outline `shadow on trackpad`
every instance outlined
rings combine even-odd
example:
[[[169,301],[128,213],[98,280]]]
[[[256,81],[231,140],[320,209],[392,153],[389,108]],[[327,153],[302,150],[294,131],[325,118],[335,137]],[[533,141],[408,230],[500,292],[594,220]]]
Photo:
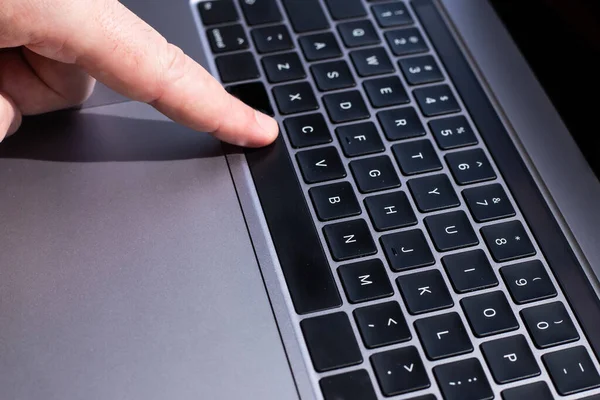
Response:
[[[189,131],[166,120],[146,106],[128,103],[73,112],[67,112],[27,119],[21,132],[0,145],[0,205],[1,236],[0,245],[0,380],[3,399],[87,400],[128,399],[155,400],[298,399],[294,384],[220,143],[208,136]]]

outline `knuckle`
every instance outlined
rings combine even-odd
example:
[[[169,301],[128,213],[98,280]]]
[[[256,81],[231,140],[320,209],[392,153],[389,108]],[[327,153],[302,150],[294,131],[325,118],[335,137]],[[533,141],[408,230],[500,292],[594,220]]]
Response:
[[[83,104],[87,100],[89,99],[93,92],[95,85],[95,80],[90,77],[86,77],[73,87],[66,93],[62,94],[63,98],[68,102],[69,106],[75,106]]]
[[[166,93],[179,82],[190,72],[191,64],[189,59],[183,51],[178,47],[167,42],[163,53],[162,62],[160,62],[156,76],[156,82],[151,90],[149,97],[154,101],[158,101],[165,96]]]

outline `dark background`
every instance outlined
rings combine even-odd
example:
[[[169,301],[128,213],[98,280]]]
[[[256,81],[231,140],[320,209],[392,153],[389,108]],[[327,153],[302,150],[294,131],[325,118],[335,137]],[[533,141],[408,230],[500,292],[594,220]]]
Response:
[[[490,0],[503,21],[566,124],[597,176],[600,177],[600,82],[600,0]]]

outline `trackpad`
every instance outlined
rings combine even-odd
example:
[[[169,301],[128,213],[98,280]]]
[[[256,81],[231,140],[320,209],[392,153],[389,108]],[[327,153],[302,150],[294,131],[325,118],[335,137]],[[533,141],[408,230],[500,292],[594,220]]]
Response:
[[[3,399],[88,400],[295,399],[297,395],[225,159],[217,142],[158,118],[153,111],[132,103],[70,115],[43,117],[25,127],[28,132],[0,146],[0,224],[3,233],[0,242],[0,385]]]

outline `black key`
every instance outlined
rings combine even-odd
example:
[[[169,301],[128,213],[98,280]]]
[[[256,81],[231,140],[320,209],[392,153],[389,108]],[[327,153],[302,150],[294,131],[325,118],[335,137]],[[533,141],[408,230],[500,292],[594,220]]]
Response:
[[[302,190],[293,164],[283,138],[280,134],[272,145],[258,149],[247,149],[246,156],[250,169],[272,238],[291,299],[298,314],[305,314],[341,306],[341,299],[330,267]],[[294,227],[292,236],[290,233],[290,227]]]
[[[534,383],[509,389],[502,391],[502,400],[521,400],[525,399],[538,400],[554,400],[554,398],[546,383],[544,382],[536,382]]]
[[[216,0],[212,1],[207,1],[199,3],[198,6],[203,25],[206,26],[224,23],[237,21],[239,17],[232,0]]]
[[[376,196],[372,196],[365,199],[365,204],[374,226],[377,231],[381,231],[416,225],[417,221],[415,214],[410,204],[406,194],[403,192],[399,191],[397,192],[389,193]]]
[[[484,337],[518,329],[519,325],[503,292],[499,291],[495,291],[462,299],[461,304],[474,333],[478,337]]]
[[[345,61],[335,61],[331,62],[313,65],[311,68],[312,73],[315,79],[316,84],[321,91],[326,91],[354,87],[356,84],[349,68]]]
[[[338,29],[345,45],[350,48],[355,47],[376,44],[380,43],[380,40],[371,21],[367,20],[362,20],[360,21],[356,21],[339,24]]]
[[[379,121],[382,126],[385,136],[390,140],[398,140],[411,138],[425,135],[426,133],[424,128],[414,108],[410,107],[405,107],[379,112],[377,115]]]
[[[458,313],[452,312],[415,321],[415,328],[429,360],[437,360],[462,354],[468,353],[473,351],[473,346],[463,323]]]
[[[307,111],[315,110],[319,108],[318,104],[310,84],[306,82],[302,82],[283,86],[278,86],[273,89],[274,96],[281,114],[289,114]]]
[[[542,359],[559,394],[564,396],[595,388],[600,386],[600,377],[589,355],[589,350],[582,346],[576,347],[558,351],[553,353],[545,354]]]
[[[500,184],[490,184],[492,185],[481,186],[464,190],[463,195],[470,210],[474,218],[478,222],[485,222],[503,218],[511,217],[515,215],[515,211],[503,188]]]
[[[419,354],[416,347],[410,346],[381,353],[375,354],[370,358],[378,381],[382,391],[385,396],[390,396],[402,394],[430,387],[431,384]]]
[[[408,181],[408,185],[412,194],[416,204],[420,211],[427,212],[460,206],[460,202],[450,181],[446,175],[442,174],[432,175],[427,177],[412,179]]]
[[[325,0],[332,16],[334,20],[340,20],[352,18],[356,18],[366,16],[366,11],[362,3],[362,0]]]
[[[216,54],[231,51],[247,49],[249,47],[247,38],[244,30],[241,25],[231,25],[222,27],[210,29],[208,30],[207,34],[212,51]]]
[[[338,153],[335,147],[326,147],[317,149],[298,152],[296,156],[303,176],[307,183],[316,183],[346,177],[346,172]]]
[[[338,261],[342,261],[354,258],[371,255],[376,253],[377,249],[373,241],[369,228],[364,220],[360,219],[325,226],[323,229],[324,234],[334,260]]]
[[[429,126],[440,148],[445,150],[467,146],[477,144],[478,142],[469,123],[464,116],[453,116],[429,121]]]
[[[481,349],[494,378],[497,383],[502,384],[533,377],[541,374],[539,367],[523,334],[487,342],[482,344]]]
[[[421,110],[425,116],[429,117],[451,113],[460,111],[460,107],[453,93],[448,85],[440,85],[438,86],[433,86],[417,89],[414,92],[416,100]]]
[[[220,75],[221,80],[223,83],[227,83],[252,79],[258,78],[260,75],[253,53],[248,52],[234,54],[221,56],[216,58],[215,62]]]
[[[321,144],[330,143],[332,139],[328,126],[322,114],[309,114],[296,117],[284,119],[284,123],[288,136],[293,147],[299,148],[317,145]]]
[[[384,145],[375,125],[371,122],[366,122],[357,124],[344,126],[336,128],[336,132],[345,155],[349,157],[357,156],[375,153],[384,151],[385,149]]]
[[[400,56],[428,51],[428,47],[423,38],[423,37],[417,28],[411,28],[407,29],[403,29],[385,32],[385,37],[392,51],[396,56]]]
[[[268,79],[271,83],[277,83],[294,80],[301,79],[306,77],[306,73],[297,53],[293,52],[289,53],[279,54],[262,58],[262,63]]]
[[[484,227],[481,230],[482,235],[494,259],[499,262],[502,262],[525,257],[535,255],[536,252],[521,222],[519,221],[512,221]]]
[[[323,99],[331,120],[335,123],[340,123],[369,118],[370,114],[359,91],[347,91],[328,95],[323,97]]]
[[[251,107],[273,117],[274,112],[269,98],[264,85],[262,82],[251,82],[242,84],[232,85],[225,88],[232,95]]]
[[[392,148],[396,159],[402,171],[406,175],[410,175],[438,170],[442,169],[442,165],[437,154],[430,141],[426,139],[395,145]]]
[[[339,46],[335,37],[332,33],[328,32],[308,36],[300,37],[299,42],[305,56],[308,61],[314,61],[340,57],[342,54]]]
[[[382,303],[372,306],[360,308],[354,311],[354,315],[361,335],[366,347],[370,349],[402,342],[407,341],[411,339],[411,334],[399,305],[395,300],[390,302]]]
[[[489,261],[486,254],[481,250],[474,250],[467,252],[463,252],[443,257],[442,262],[448,275],[454,290],[458,293],[464,293],[491,287],[498,285],[498,281]]]
[[[335,313],[302,320],[300,324],[315,370],[319,372],[323,372],[353,365],[360,364],[363,359],[347,315],[343,312]]]
[[[342,266],[338,268],[338,272],[345,291],[348,298],[351,303],[356,303],[373,300],[390,296],[394,293],[383,263],[377,258],[372,260],[359,262]]]
[[[377,108],[409,103],[410,99],[399,78],[395,76],[381,78],[368,80],[363,84],[372,105]]]
[[[496,175],[485,153],[480,149],[475,149],[471,150],[466,150],[447,154],[445,158],[455,179],[459,185],[465,185],[473,183],[495,179]]]
[[[400,67],[408,83],[412,85],[416,85],[441,81],[445,78],[444,77],[436,62],[432,56],[425,56],[402,59],[399,62]]]
[[[437,400],[435,396],[436,395],[430,394],[421,396],[415,397],[413,397],[407,400]]]
[[[319,0],[282,0],[290,21],[295,32],[301,33],[329,28],[329,24]]]
[[[380,156],[378,157],[368,158],[350,162],[350,168],[360,191],[366,193],[398,187],[400,186],[400,181],[388,156]]]
[[[353,190],[352,186],[347,182],[341,182],[324,186],[314,187],[309,190],[310,195],[318,217],[322,221],[327,221],[335,219],[358,215],[362,212]]]
[[[349,53],[358,74],[363,77],[385,74],[394,72],[395,70],[384,48],[381,47],[359,50]]]
[[[564,306],[561,302],[553,302],[522,310],[521,315],[536,347],[541,348],[546,348],[578,340],[579,336],[575,327]]]
[[[475,357],[463,360],[438,366],[433,369],[434,374],[438,383],[445,400],[490,400],[495,397],[480,362]]]
[[[413,23],[413,20],[404,4],[400,2],[393,3],[390,3],[372,6],[372,10],[377,20],[378,24],[382,27],[388,27],[405,25]]]
[[[279,22],[282,20],[282,16],[278,6],[275,0],[240,0],[242,11],[247,21],[248,25],[254,25]]]
[[[293,43],[286,25],[277,25],[254,29],[251,33],[257,50],[260,53],[267,53],[291,49],[295,46]]]
[[[515,303],[519,304],[523,304],[553,297],[558,295],[541,261],[537,260],[532,261],[525,262],[501,268],[500,271],[512,297]]]
[[[434,264],[435,260],[422,231],[418,229],[406,231],[383,236],[380,238],[384,252],[392,270],[397,272],[414,268],[422,267]]]
[[[408,309],[411,314],[419,314],[452,307],[454,304],[443,278],[441,274],[438,270],[430,270],[428,271],[415,273],[398,277],[397,282]]]
[[[320,386],[325,400],[378,400],[369,376],[366,370],[357,370],[338,375],[329,376],[321,379]]]
[[[477,245],[479,241],[466,214],[462,211],[455,211],[449,213],[434,215],[425,218],[424,222],[432,238],[435,247],[440,251],[447,251]]]

